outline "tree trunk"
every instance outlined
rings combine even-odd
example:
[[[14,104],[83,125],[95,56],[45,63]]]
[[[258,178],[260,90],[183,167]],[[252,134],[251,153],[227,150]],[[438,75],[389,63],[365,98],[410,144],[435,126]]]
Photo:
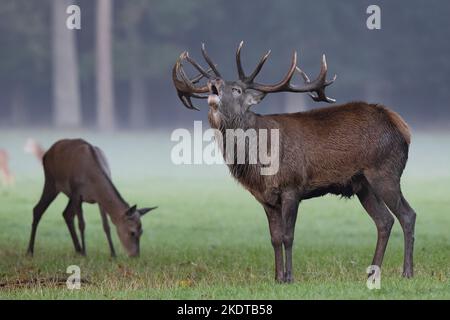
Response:
[[[146,119],[147,115],[147,94],[145,88],[145,79],[141,70],[141,64],[140,47],[139,45],[141,40],[138,31],[139,13],[135,14],[136,20],[131,22],[128,28],[128,38],[130,45],[131,68],[130,87],[130,102],[129,100],[130,114],[129,123],[132,128],[141,128],[145,127],[147,123]]]
[[[142,76],[138,75],[133,75],[130,81],[130,124],[132,128],[144,128],[147,124],[147,96],[145,88],[145,82]]]
[[[79,127],[82,121],[81,114],[78,65],[75,32],[66,28],[66,8],[73,2],[69,0],[52,0],[53,14],[53,108],[53,123],[58,127]]]
[[[27,111],[25,105],[25,92],[22,83],[16,83],[12,91],[11,96],[11,124],[14,126],[21,126],[26,124],[27,120]]]
[[[97,0],[97,26],[96,49],[97,79],[97,122],[100,130],[113,130],[115,126],[114,95],[114,88],[112,64],[112,12],[113,8],[112,4],[112,0]]]

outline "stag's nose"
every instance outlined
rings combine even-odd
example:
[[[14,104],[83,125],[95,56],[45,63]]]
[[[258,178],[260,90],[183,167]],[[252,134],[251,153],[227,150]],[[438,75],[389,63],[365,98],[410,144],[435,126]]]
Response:
[[[224,84],[223,80],[219,79],[210,79],[212,80],[208,81],[208,86],[210,93],[208,97],[208,105],[214,109],[216,109],[219,107],[221,98],[221,88],[222,88]]]
[[[224,83],[222,79],[210,79],[207,84],[209,89],[210,93],[214,95],[219,95],[220,92],[222,87],[223,87]]]

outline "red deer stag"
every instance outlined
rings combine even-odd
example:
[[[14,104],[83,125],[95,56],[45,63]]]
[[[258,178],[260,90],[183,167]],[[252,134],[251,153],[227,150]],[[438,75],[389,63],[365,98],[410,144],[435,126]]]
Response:
[[[348,197],[357,195],[362,205],[375,223],[378,233],[378,238],[372,265],[381,266],[386,247],[394,220],[390,211],[399,219],[404,235],[404,254],[403,277],[413,277],[413,245],[416,214],[402,195],[400,184],[400,178],[407,162],[410,139],[410,132],[407,125],[398,114],[381,105],[356,102],[311,111],[287,114],[260,115],[249,110],[251,106],[257,104],[269,93],[282,92],[308,92],[314,101],[335,102],[325,95],[325,88],[336,80],[326,81],[327,67],[324,55],[319,76],[313,82],[297,65],[297,56],[294,52],[288,72],[278,84],[264,85],[254,81],[268,57],[269,53],[263,56],[251,75],[246,75],[241,64],[241,42],[236,53],[236,60],[239,79],[235,81],[225,81],[202,46],[202,54],[212,71],[205,70],[185,52],[178,59],[172,70],[173,81],[180,99],[187,108],[195,109],[190,98],[208,98],[209,108],[208,116],[211,127],[216,129],[224,135],[227,129],[279,130],[279,170],[273,175],[261,175],[259,170],[262,164],[228,164],[231,173],[262,205],[267,215],[275,258],[275,279],[280,282],[292,282],[292,251],[298,207],[301,200],[332,194]],[[181,64],[187,60],[201,74],[189,80]],[[301,87],[290,83],[296,71],[306,82]],[[201,78],[208,79],[205,85],[198,84]]]
[[[139,256],[139,240],[142,233],[141,216],[157,207],[138,209],[134,206],[130,207],[128,203],[124,201],[112,182],[109,166],[102,150],[89,144],[83,140],[78,139],[74,140],[62,140],[55,143],[45,154],[43,158],[45,181],[43,192],[38,204],[34,207],[32,228],[28,251],[28,255],[33,255],[36,232],[38,224],[44,212],[60,192],[66,194],[69,199],[68,205],[64,211],[63,216],[70,232],[76,252],[85,255],[86,251],[84,234],[85,226],[82,209],[82,202],[93,203],[98,203],[102,219],[103,226],[110,248],[111,256],[116,256],[111,236],[107,214],[116,227],[119,238],[129,256]],[[74,225],[75,214],[77,218],[81,239],[81,246]]]

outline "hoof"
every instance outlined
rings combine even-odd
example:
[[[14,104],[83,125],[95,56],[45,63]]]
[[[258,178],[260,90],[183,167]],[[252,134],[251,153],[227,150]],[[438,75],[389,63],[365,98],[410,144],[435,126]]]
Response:
[[[80,256],[85,257],[86,256],[86,252],[84,252],[81,250],[76,250],[75,253]]]
[[[405,271],[402,273],[402,277],[409,279],[413,278],[413,272],[411,271]]]
[[[284,282],[288,284],[293,283],[294,281],[293,277],[291,273],[285,273],[284,278]]]
[[[289,284],[293,282],[294,280],[292,276],[292,274],[285,274],[282,276],[277,276],[275,279],[276,282],[280,284]]]

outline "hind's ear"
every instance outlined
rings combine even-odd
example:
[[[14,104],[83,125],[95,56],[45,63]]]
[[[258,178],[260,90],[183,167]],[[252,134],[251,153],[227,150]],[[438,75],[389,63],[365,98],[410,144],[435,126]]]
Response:
[[[141,217],[150,211],[151,211],[159,207],[152,207],[150,208],[145,208],[139,209],[137,210],[139,214]]]
[[[137,208],[137,206],[135,205],[131,207],[126,211],[126,215],[128,216],[131,216],[136,212]]]

